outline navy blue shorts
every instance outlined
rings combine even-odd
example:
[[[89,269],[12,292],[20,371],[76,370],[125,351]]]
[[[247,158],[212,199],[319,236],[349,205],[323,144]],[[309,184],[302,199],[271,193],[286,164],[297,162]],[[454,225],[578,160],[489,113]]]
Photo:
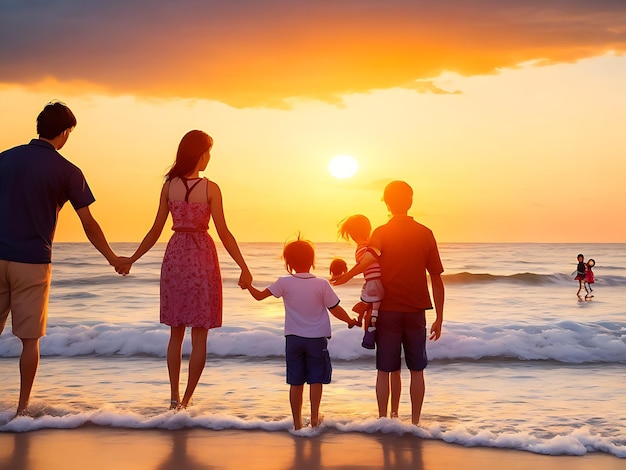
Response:
[[[420,371],[425,369],[427,365],[425,311],[406,312],[386,311],[381,310],[378,317],[376,335],[376,365],[377,369],[386,372],[393,372],[401,368],[401,352],[404,348],[405,361],[409,370]]]
[[[328,348],[328,339],[324,337],[318,338],[307,338],[294,335],[286,335],[286,355],[287,383],[291,385],[303,385],[305,382],[311,384],[318,383],[329,384],[331,381],[332,369]]]

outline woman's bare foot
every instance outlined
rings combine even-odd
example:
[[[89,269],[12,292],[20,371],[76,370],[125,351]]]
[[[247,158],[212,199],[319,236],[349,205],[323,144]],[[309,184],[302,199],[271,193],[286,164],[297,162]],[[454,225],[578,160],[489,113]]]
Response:
[[[18,410],[17,409],[15,416],[12,418],[14,419],[20,417],[32,417],[27,408],[22,409]]]
[[[323,421],[324,416],[320,414],[316,422],[312,418],[310,423],[312,428],[318,427]]]

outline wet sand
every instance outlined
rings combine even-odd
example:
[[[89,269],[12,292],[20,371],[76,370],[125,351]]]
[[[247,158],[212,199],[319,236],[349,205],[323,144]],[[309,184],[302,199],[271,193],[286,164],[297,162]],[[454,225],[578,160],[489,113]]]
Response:
[[[581,456],[548,456],[522,451],[487,448],[469,448],[439,441],[421,439],[411,435],[346,433],[327,431],[316,435],[298,436],[283,432],[192,429],[170,430],[138,430],[87,425],[76,429],[49,429],[20,433],[0,433],[0,469],[22,470],[89,469],[143,470],[160,469],[166,470],[236,469],[240,470],[263,469],[281,470],[286,469],[396,469],[429,470],[444,469],[485,470],[496,469],[519,470],[531,468],[535,470],[615,470],[624,468],[624,460],[607,454],[594,453]]]

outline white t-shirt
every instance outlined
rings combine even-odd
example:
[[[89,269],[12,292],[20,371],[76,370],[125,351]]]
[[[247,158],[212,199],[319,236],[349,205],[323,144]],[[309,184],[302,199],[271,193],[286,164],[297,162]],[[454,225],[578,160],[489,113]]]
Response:
[[[297,273],[292,275],[282,276],[267,288],[277,298],[282,297],[285,309],[284,335],[295,335],[308,338],[331,337],[331,329],[328,309],[335,307],[339,304],[339,299],[327,280],[316,276],[310,273]]]

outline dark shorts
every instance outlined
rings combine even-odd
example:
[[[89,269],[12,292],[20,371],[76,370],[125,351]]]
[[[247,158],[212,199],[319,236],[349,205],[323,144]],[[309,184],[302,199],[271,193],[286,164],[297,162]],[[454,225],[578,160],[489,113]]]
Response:
[[[577,275],[575,278],[575,280],[585,280],[585,275]]]
[[[331,382],[332,368],[328,348],[328,339],[324,337],[318,338],[306,338],[295,335],[286,335],[286,355],[287,383],[291,385],[303,385],[305,382],[310,384],[319,383],[327,384]]]
[[[403,348],[408,370],[420,371],[425,369],[427,365],[425,311],[407,312],[385,311],[380,310],[378,317],[376,335],[376,365],[377,369],[386,372],[393,372],[401,368],[401,353]]]

